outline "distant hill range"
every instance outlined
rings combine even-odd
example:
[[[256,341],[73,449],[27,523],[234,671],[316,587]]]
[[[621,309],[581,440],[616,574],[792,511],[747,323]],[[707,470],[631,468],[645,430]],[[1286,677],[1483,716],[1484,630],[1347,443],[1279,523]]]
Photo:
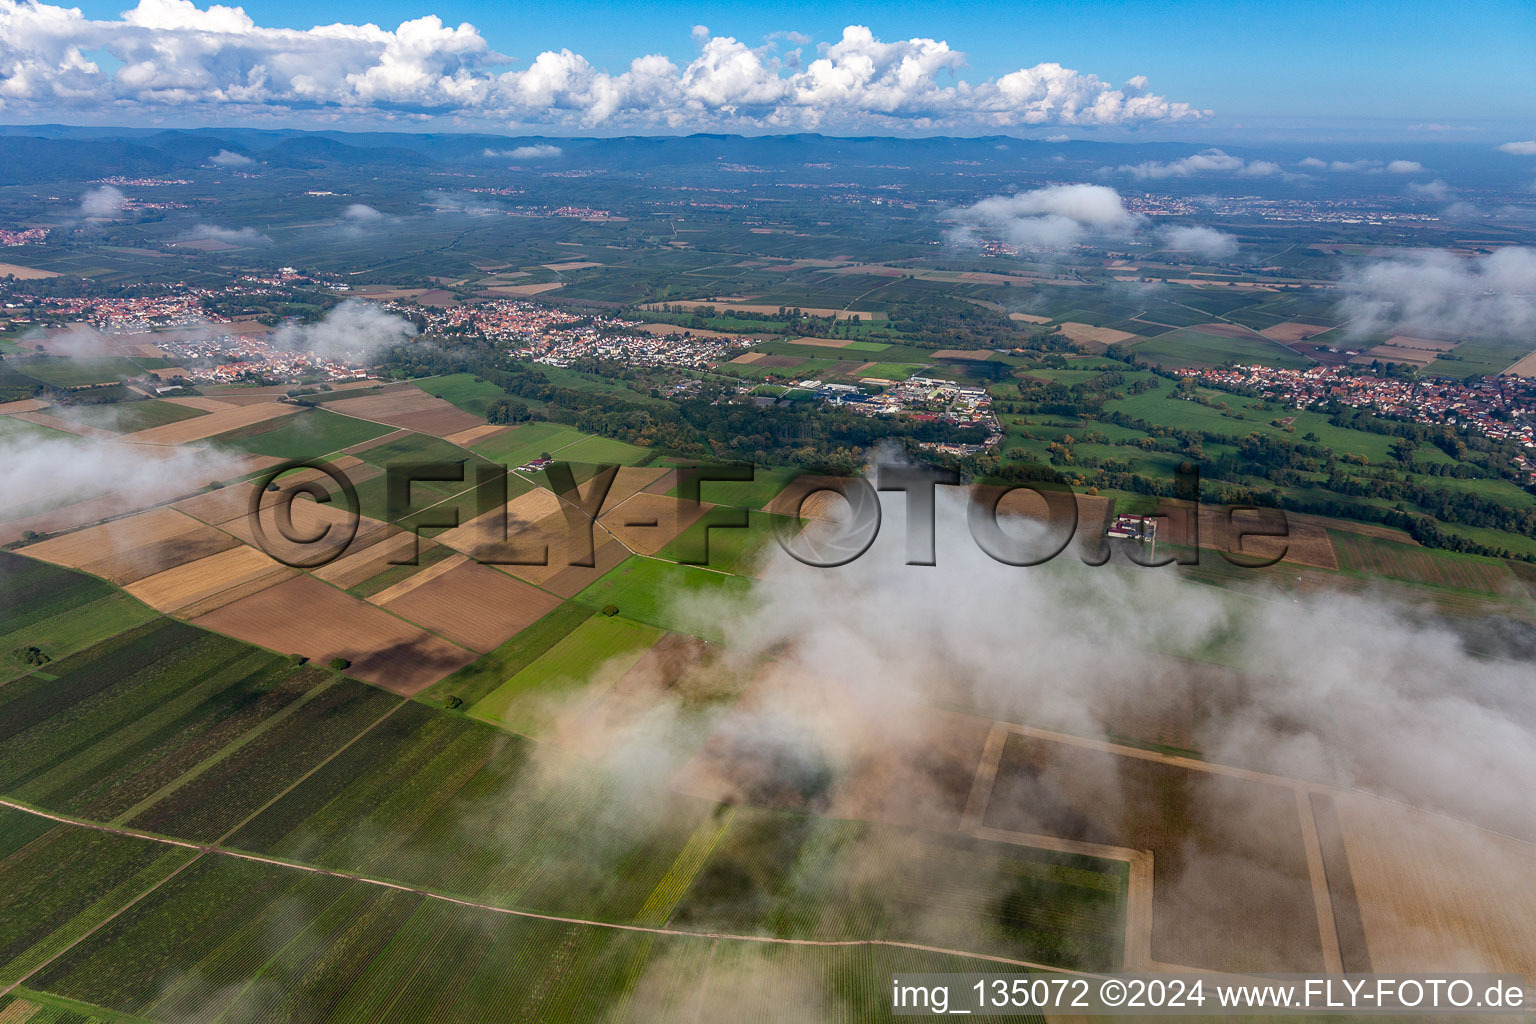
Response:
[[[0,185],[85,180],[113,175],[142,176],[170,174],[204,165],[223,150],[269,167],[294,169],[467,166],[612,171],[699,167],[713,163],[751,170],[782,171],[822,166],[833,168],[974,169],[992,172],[1026,168],[1037,173],[1054,162],[1063,166],[1063,179],[1082,179],[1084,169],[1110,168],[1106,183],[1123,184],[1136,179],[1112,169],[1147,162],[1170,162],[1213,147],[1173,142],[1044,141],[1001,136],[958,138],[833,137],[816,134],[749,136],[712,134],[601,138],[565,138],[479,134],[315,131],[214,128],[179,130],[27,125],[0,127]],[[1303,158],[1391,161],[1409,158],[1423,163],[1426,174],[1494,187],[1529,181],[1531,162],[1497,153],[1484,144],[1426,143],[1332,143],[1218,147],[1245,160],[1271,160],[1292,171]],[[520,148],[540,151],[518,155]]]

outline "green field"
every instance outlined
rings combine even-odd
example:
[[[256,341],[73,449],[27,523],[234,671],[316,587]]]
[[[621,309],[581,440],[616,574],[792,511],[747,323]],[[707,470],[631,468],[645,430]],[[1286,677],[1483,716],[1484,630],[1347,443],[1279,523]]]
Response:
[[[657,554],[659,558],[678,561],[706,558],[701,564],[710,569],[741,575],[753,575],[776,550],[774,530],[785,528],[794,522],[791,517],[775,515],[758,511],[749,511],[747,528],[730,525],[720,525],[710,529],[711,524],[726,524],[740,511],[720,508],[710,510]]]
[[[59,387],[77,387],[95,384],[114,383],[124,379],[142,377],[149,369],[162,369],[170,365],[164,358],[136,358],[112,357],[90,358],[30,357],[16,360],[12,365],[15,370],[38,381]]]
[[[536,422],[517,427],[508,432],[472,445],[472,450],[485,458],[513,468],[538,458],[545,451],[559,458],[565,458],[561,450],[589,436],[570,427],[549,422]]]
[[[418,696],[423,699],[446,700],[456,697],[465,705],[471,705],[504,683],[546,652],[592,615],[592,608],[573,602],[565,602],[496,649],[433,685]]]
[[[112,429],[122,433],[135,432],[205,415],[207,411],[162,400],[147,400],[115,403],[104,408],[110,412],[112,419]]]
[[[213,444],[236,451],[289,459],[311,459],[336,452],[394,431],[393,427],[315,409],[306,409],[294,414],[272,419],[210,438]]]
[[[0,686],[0,792],[72,813],[205,840],[213,840],[399,701],[391,695],[312,667],[294,667],[287,658],[163,617],[144,624],[48,665],[49,679],[33,674]]]
[[[617,440],[598,436],[589,436],[559,449],[555,456],[563,461],[604,465],[632,465],[650,453],[648,449]]]
[[[192,851],[113,834],[57,824],[40,817],[0,807],[0,916],[7,924],[0,936],[0,986],[11,985],[80,938],[194,855]]]
[[[1134,343],[1129,343],[1131,352],[1139,358],[1163,367],[1214,367],[1229,363],[1259,364],[1283,368],[1303,368],[1312,365],[1312,361],[1260,336],[1236,338],[1213,335],[1191,330],[1176,330]]]
[[[471,707],[468,714],[526,735],[538,736],[544,731],[549,719],[548,707],[577,690],[607,687],[624,674],[661,636],[661,630],[619,617],[598,614],[587,619],[549,649]]]
[[[62,658],[156,617],[156,612],[114,587],[94,577],[0,550],[0,683],[38,668],[25,660],[26,649],[36,646],[49,660],[40,670],[53,674]]]
[[[758,465],[753,467],[753,480],[747,481],[700,480],[698,499],[707,503],[741,508],[760,509],[767,504],[791,482],[801,474],[800,470],[789,467]],[[672,496],[677,496],[679,492],[676,486],[666,492]]]
[[[471,374],[461,373],[427,379],[417,382],[423,391],[441,398],[466,411],[478,416],[484,416],[489,406],[496,400],[508,397],[502,389],[484,379],[478,380]]]
[[[596,609],[614,603],[622,616],[666,629],[713,638],[717,633],[720,610],[719,601],[744,596],[750,585],[744,578],[634,555],[584,589],[575,599]]]

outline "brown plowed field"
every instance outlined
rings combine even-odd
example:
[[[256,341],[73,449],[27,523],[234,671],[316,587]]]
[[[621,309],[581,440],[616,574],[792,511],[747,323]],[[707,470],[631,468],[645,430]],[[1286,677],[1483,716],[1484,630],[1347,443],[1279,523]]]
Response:
[[[373,599],[395,613],[481,653],[492,650],[559,605],[561,600],[495,569],[462,559],[458,564],[394,596],[392,587]],[[430,568],[408,582],[427,576]]]
[[[299,575],[195,619],[194,624],[278,651],[300,653],[323,665],[338,656],[352,662],[346,673],[409,697],[475,659],[473,653],[307,575]]]

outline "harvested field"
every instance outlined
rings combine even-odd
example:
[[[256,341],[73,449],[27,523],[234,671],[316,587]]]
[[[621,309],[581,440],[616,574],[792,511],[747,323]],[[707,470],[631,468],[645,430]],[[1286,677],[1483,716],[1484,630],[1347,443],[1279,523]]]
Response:
[[[365,537],[359,537],[348,549],[347,553],[329,564],[310,570],[313,575],[342,589],[350,589],[391,568],[399,560],[410,557],[412,551],[416,549],[416,538],[413,533],[392,527],[382,531],[375,531]],[[421,545],[424,549],[429,542],[423,541]]]
[[[1103,347],[1122,342],[1137,339],[1141,336],[1132,333],[1075,322],[1068,321],[1060,324],[1061,332],[1072,341],[1092,347]]]
[[[934,357],[940,359],[970,361],[983,361],[993,358],[997,353],[989,349],[960,350],[956,349],[942,349],[934,352]]]
[[[1043,324],[1050,323],[1052,318],[1043,316],[1015,312],[1009,314],[1009,319],[1022,322],[1026,322],[1036,324]]]
[[[1221,337],[1246,339],[1252,338],[1256,332],[1240,325],[1224,323],[1208,323],[1191,326],[1188,329],[1198,333]]]
[[[206,606],[207,602],[238,588],[247,593],[250,586],[259,583],[262,590],[297,574],[297,570],[285,566],[253,547],[239,545],[201,559],[174,567],[131,583],[125,589],[138,599],[162,612],[171,613],[196,605]]]
[[[1508,593],[1516,589],[1516,583],[1506,564],[1497,560],[1455,555],[1336,530],[1331,538],[1342,569],[1417,583],[1467,590],[1496,595]]]
[[[435,574],[436,565],[371,599],[393,612],[482,654],[494,649],[560,604],[560,600],[500,571],[459,557],[457,565],[446,561],[438,564],[452,567]]]
[[[59,277],[57,273],[49,271],[28,267],[6,262],[0,262],[0,277],[10,276],[18,280],[38,280]]]
[[[125,585],[171,568],[236,547],[237,539],[171,508],[161,508],[104,523],[29,546],[24,551],[30,556],[97,575],[119,585]]]
[[[756,364],[764,359],[768,358],[767,354],[759,352],[746,352],[728,361],[733,364],[746,365]]]
[[[13,415],[15,419],[96,440],[112,439],[117,436],[114,432],[85,424],[79,421],[43,412],[21,412]]]
[[[694,503],[658,494],[639,492],[600,517],[601,524],[631,551],[648,555],[654,554],[671,542],[706,511],[715,506],[702,502]]]
[[[461,565],[472,564],[464,555],[457,553],[450,553],[443,557],[428,564],[412,568],[403,565],[401,570],[409,572],[404,578],[384,589],[368,595],[367,599],[374,604],[383,605],[407,595],[417,588]]]
[[[666,305],[680,306],[690,309],[704,307],[717,311],[724,310],[735,310],[743,312],[777,314],[785,306],[725,300],[670,300],[665,303],[650,303],[641,307],[650,310],[662,310]],[[823,307],[796,306],[806,315],[820,317],[834,316],[841,321],[858,317],[861,321],[884,320],[886,314],[860,310],[846,310]]]
[[[1318,972],[1324,968],[1321,939],[1296,792],[1293,787],[1183,766],[1155,755],[1137,756],[1015,733],[1009,734],[982,821],[985,827],[1151,852],[1153,859],[1152,960],[1229,972]]]
[[[807,337],[797,337],[793,339],[793,344],[800,345],[838,349],[845,348],[855,343],[855,339],[838,339]]]
[[[486,426],[483,419],[416,388],[341,400],[326,403],[326,409],[342,414],[392,425],[440,437]]]
[[[1411,364],[1417,366],[1426,366],[1439,357],[1440,353],[1435,351],[1384,345],[1378,345],[1349,360],[1352,364],[1365,365],[1375,361]]]
[[[502,285],[487,287],[485,291],[495,294],[513,296],[531,296],[563,287],[563,282],[546,282],[548,283],[517,285]]]
[[[190,478],[157,480],[151,476],[142,487],[88,498],[21,518],[8,518],[0,527],[0,544],[18,541],[29,531],[46,534],[66,531],[164,503],[228,475],[254,472],[277,461],[258,457],[241,457],[214,464]],[[142,446],[132,453],[151,459],[177,459],[183,455],[174,448],[165,446]],[[8,495],[0,494],[0,509],[8,502],[27,497],[23,491]],[[105,454],[115,442],[101,442],[96,454]]]
[[[642,332],[659,336],[690,335],[695,338],[710,339],[736,339],[744,337],[763,338],[761,333],[726,332],[704,329],[698,329],[670,323],[644,323],[635,328]]]
[[[1306,340],[1327,332],[1334,328],[1297,322],[1286,322],[1262,329],[1259,333],[1272,340],[1283,343],[1292,343]]]
[[[840,522],[846,517],[847,503],[840,493],[830,490],[820,490],[808,493],[808,488],[815,486],[836,487],[842,482],[837,478],[807,475],[799,478],[793,494],[782,492],[764,505],[762,511],[780,515],[795,516],[798,511],[794,507],[799,495],[807,495],[797,513],[801,519],[816,519],[832,522]]]
[[[337,657],[349,660],[348,674],[409,697],[473,660],[472,652],[408,624],[386,611],[305,575],[300,575],[199,617],[194,624],[281,652],[297,652],[323,665]]]
[[[170,404],[212,413],[227,411],[237,405],[226,398],[193,396],[185,397],[166,398],[161,400]]]
[[[1293,518],[1276,510],[1242,510],[1234,513],[1224,507],[1200,505],[1198,525],[1198,542],[1200,547],[1215,551],[1248,556],[1254,560],[1267,560],[1284,551],[1281,563],[1291,563],[1333,570],[1341,567],[1327,530],[1316,523]],[[1159,524],[1159,537],[1175,544],[1189,544],[1194,538],[1188,537],[1188,506],[1181,502],[1165,499],[1160,504],[1173,512],[1164,523]],[[1272,537],[1261,535],[1284,529],[1284,535]]]
[[[617,540],[610,540],[605,543],[597,538],[592,567],[570,565],[563,546],[551,549],[551,567],[558,570],[542,580],[534,580],[531,573],[521,567],[511,566],[507,569],[522,577],[538,583],[545,589],[563,598],[573,597],[629,557],[629,551]]]
[[[184,444],[201,440],[277,417],[294,414],[302,408],[298,405],[268,401],[246,406],[239,406],[212,411],[204,415],[121,436],[120,441],[144,444],[169,445]]]
[[[468,428],[446,436],[443,438],[451,443],[463,447],[467,447],[478,441],[484,440],[501,434],[510,430],[509,426],[485,423],[478,426]]]
[[[601,266],[604,264],[588,261],[574,261],[572,262],[545,264],[541,265],[547,269],[559,272],[592,268]]]
[[[965,489],[969,495],[982,502],[991,502],[999,491],[1006,491],[994,506],[999,517],[1017,516],[1045,521],[1049,521],[1052,515],[1051,508],[1038,493],[1022,488],[1009,489],[998,485],[976,485]],[[1085,550],[1097,552],[1113,508],[1113,501],[1107,497],[1073,493],[1077,514],[1077,527],[1074,533],[1074,541]]]
[[[220,528],[252,546],[261,547],[276,557],[290,562],[301,563],[345,543],[347,549],[373,535],[390,528],[387,523],[364,516],[352,517],[342,502],[322,504],[300,497],[286,506],[292,525],[282,524],[280,514],[284,506],[266,502],[259,516],[264,537],[259,538],[251,520],[243,514],[220,524]],[[356,533],[349,538],[348,534],[352,523],[356,523]],[[339,551],[333,557],[341,557],[346,551]],[[300,540],[291,542],[290,536]]]
[[[1382,972],[1435,971],[1499,971],[1536,975],[1536,891],[1529,882],[1536,873],[1536,846],[1442,817],[1358,794],[1344,794],[1335,799],[1373,971]]]
[[[1504,374],[1529,378],[1536,377],[1536,350],[1507,367],[1502,373]]]
[[[761,354],[760,358],[752,360],[752,365],[770,369],[788,369],[800,365],[806,361],[803,357],[789,355],[781,355]]]
[[[548,490],[537,488],[511,499],[502,511],[478,517],[456,528],[437,534],[434,540],[480,561],[493,562],[514,552],[520,554],[543,543],[553,543],[547,528],[542,524],[552,516],[557,517],[559,525],[555,532],[563,536],[564,520],[560,499]]]
[[[0,415],[13,415],[19,413],[35,412],[49,407],[51,403],[38,399],[26,399],[18,401],[0,404]]]

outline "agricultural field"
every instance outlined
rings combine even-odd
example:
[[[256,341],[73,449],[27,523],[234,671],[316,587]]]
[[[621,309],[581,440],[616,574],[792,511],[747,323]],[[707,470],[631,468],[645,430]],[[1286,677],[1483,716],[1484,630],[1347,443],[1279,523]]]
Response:
[[[792,533],[795,522],[791,518],[758,511],[750,511],[744,528],[732,520],[740,517],[741,511],[716,507],[707,512],[670,543],[657,552],[657,557],[664,560],[702,566],[713,570],[740,575],[756,575],[777,549],[776,532],[789,528]]]
[[[97,579],[0,550],[0,642],[0,682],[31,671],[54,671],[53,665],[65,657],[154,618],[154,611],[108,584]],[[46,660],[40,665],[27,659],[29,648],[35,648]]]
[[[1492,595],[1508,594],[1516,590],[1515,581],[1506,564],[1499,560],[1447,553],[1341,530],[1332,530],[1330,536],[1342,570],[1366,575]]]
[[[210,443],[232,450],[287,459],[305,460],[335,453],[391,432],[390,426],[368,422],[315,408],[276,420],[269,420],[212,437]]]
[[[1266,365],[1284,368],[1306,368],[1312,361],[1274,342],[1247,332],[1233,332],[1227,336],[1185,329],[1170,332],[1136,342],[1130,350],[1138,357],[1159,366],[1170,367],[1215,367],[1231,362]]]
[[[575,596],[576,600],[596,609],[616,604],[620,615],[636,621],[709,638],[717,633],[718,601],[745,597],[750,585],[745,579],[696,567],[678,565],[641,556],[632,556]]]
[[[455,706],[472,705],[524,669],[593,615],[592,608],[575,602],[565,602],[500,646],[471,664],[439,681],[417,696],[423,700],[459,701]]]
[[[537,737],[545,734],[554,714],[550,709],[587,691],[596,694],[607,688],[628,670],[661,636],[661,630],[616,616],[598,614],[585,621],[501,685],[467,709],[468,714],[522,734]]]
[[[536,422],[517,427],[510,432],[472,446],[474,451],[486,459],[514,468],[534,460],[546,452],[557,458],[564,458],[563,449],[582,440],[587,436],[572,428],[552,423]]]
[[[494,401],[506,397],[501,389],[488,381],[478,380],[471,374],[462,373],[435,377],[423,382],[420,386],[430,393],[473,415],[483,418],[487,409]]]
[[[1014,734],[1006,740],[982,823],[990,828],[1151,852],[1153,861],[1151,958],[1155,961],[1232,972],[1252,971],[1265,964],[1297,971],[1321,970],[1323,960],[1296,794],[1291,787],[1189,768],[1152,757],[1138,757]],[[1251,862],[1265,865],[1263,873],[1244,869]]]

